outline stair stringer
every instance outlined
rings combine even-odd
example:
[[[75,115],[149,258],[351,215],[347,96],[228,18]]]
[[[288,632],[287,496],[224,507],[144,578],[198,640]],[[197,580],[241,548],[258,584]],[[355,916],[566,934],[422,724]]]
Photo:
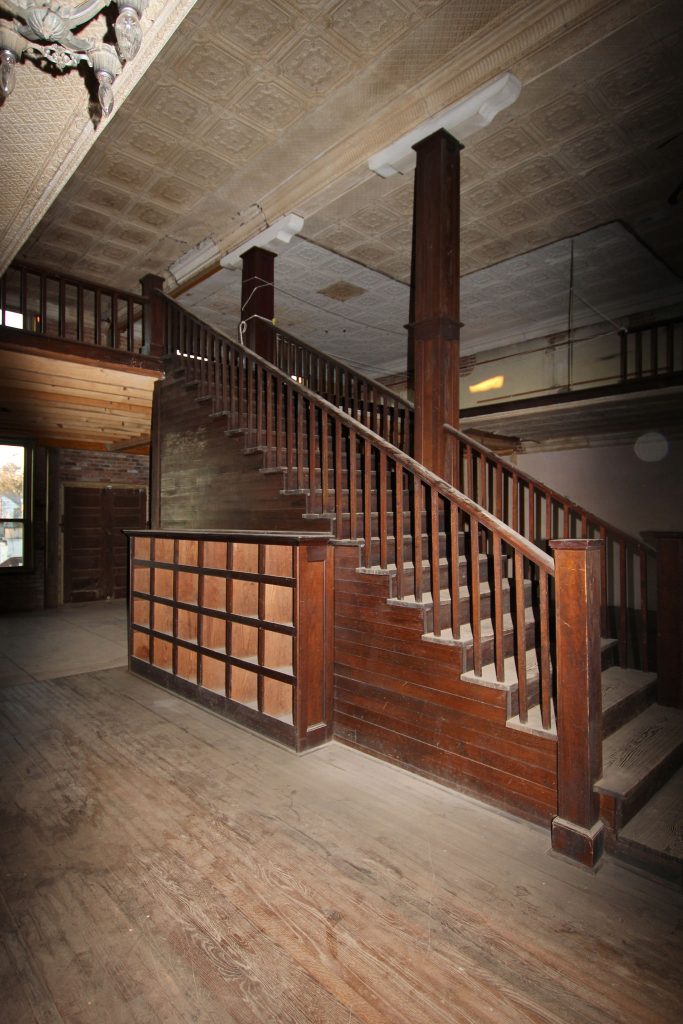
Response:
[[[247,435],[241,431],[226,432],[225,417],[210,415],[210,410],[204,402],[196,402],[196,388],[187,386],[182,379],[170,377],[158,383],[158,413],[161,426],[159,450],[153,455],[160,481],[161,529],[187,528],[189,524],[198,529],[234,529],[301,532],[303,519],[307,509],[306,494],[286,492],[285,470],[261,472],[267,465],[265,453],[258,449],[247,449]],[[317,517],[305,524],[306,532],[316,531],[329,532],[329,519]]]

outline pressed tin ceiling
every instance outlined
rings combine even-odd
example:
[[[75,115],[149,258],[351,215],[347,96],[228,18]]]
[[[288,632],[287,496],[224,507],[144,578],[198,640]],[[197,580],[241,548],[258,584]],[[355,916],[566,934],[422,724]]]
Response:
[[[93,102],[84,77],[75,68],[61,75],[52,67],[49,74],[28,61],[23,61],[17,67],[17,84],[10,98],[0,104],[0,172],[2,176],[2,193],[0,203],[0,272],[4,269],[31,232],[90,148],[98,141],[103,129],[100,113]],[[195,0],[150,0],[142,21],[143,43],[135,59],[127,64],[115,83],[115,115],[128,94],[194,4]],[[107,31],[107,13],[103,12],[88,24],[83,34],[100,41]]]
[[[302,234],[314,252],[319,291],[343,279],[364,288],[363,267],[381,274],[388,288],[410,277],[412,174],[380,179],[367,169],[367,159],[396,138],[503,71],[512,71],[523,84],[521,98],[486,129],[468,139],[462,160],[462,272],[467,275],[603,224],[620,221],[676,272],[683,273],[683,202],[670,202],[683,175],[682,73],[683,7],[678,0],[517,0],[225,0],[198,0],[110,124],[99,129],[95,144],[21,249],[33,261],[132,289],[146,272],[165,274],[169,289],[178,284],[168,268],[202,242],[206,268],[284,213],[295,212],[306,218]],[[325,274],[324,249],[355,263],[356,274],[330,262]],[[397,303],[390,331],[401,332],[406,316]],[[284,286],[285,258],[277,271]]]

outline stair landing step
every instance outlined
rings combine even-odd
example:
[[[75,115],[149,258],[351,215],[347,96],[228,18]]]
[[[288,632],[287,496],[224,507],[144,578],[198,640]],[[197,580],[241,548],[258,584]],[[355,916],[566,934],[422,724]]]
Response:
[[[640,790],[647,787],[649,779],[665,771],[669,765],[678,766],[683,760],[683,710],[652,705],[603,741],[603,774],[594,787],[599,793],[611,795],[624,802],[634,799]]]
[[[683,885],[683,767],[651,799],[620,832],[614,852],[617,856],[678,883]]]
[[[644,710],[647,704],[652,702],[657,674],[618,666],[611,666],[603,671],[601,676],[602,690],[603,736],[607,736],[615,731],[636,713]]]

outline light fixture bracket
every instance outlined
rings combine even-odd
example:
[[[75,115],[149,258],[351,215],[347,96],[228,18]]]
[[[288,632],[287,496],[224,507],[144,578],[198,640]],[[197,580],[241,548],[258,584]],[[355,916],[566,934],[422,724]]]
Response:
[[[303,229],[304,219],[297,214],[291,213],[279,218],[265,229],[224,256],[220,261],[221,266],[233,269],[239,266],[240,257],[251,248],[264,246],[276,240],[288,243],[294,235],[298,234]]]
[[[421,124],[369,159],[368,168],[383,178],[412,170],[416,162],[415,145],[442,128],[460,140],[487,126],[499,112],[514,103],[520,94],[522,86],[520,82],[513,74],[506,72]]]

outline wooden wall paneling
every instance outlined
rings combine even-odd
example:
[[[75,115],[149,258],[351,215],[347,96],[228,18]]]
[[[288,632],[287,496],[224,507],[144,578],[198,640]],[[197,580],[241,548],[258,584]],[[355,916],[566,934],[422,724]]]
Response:
[[[205,405],[196,401],[196,389],[186,387],[183,381],[171,379],[159,386],[159,441],[152,455],[152,476],[160,476],[160,526],[164,529],[183,530],[191,523],[194,529],[221,530],[253,530],[302,532],[302,516],[306,511],[306,500],[303,494],[281,493],[286,485],[284,471],[261,473],[259,469],[265,468],[263,452],[245,451],[245,435],[226,436],[226,418],[221,416],[209,418]],[[306,522],[306,532],[329,531],[329,520],[311,519]]]
[[[510,697],[505,687],[485,686],[462,681],[458,647],[422,640],[423,617],[420,609],[387,604],[390,586],[389,577],[357,573],[359,551],[350,546],[336,546],[334,594],[335,645],[334,656],[334,738],[481,798],[535,821],[548,824],[556,812],[556,742],[505,727],[510,711]]]

